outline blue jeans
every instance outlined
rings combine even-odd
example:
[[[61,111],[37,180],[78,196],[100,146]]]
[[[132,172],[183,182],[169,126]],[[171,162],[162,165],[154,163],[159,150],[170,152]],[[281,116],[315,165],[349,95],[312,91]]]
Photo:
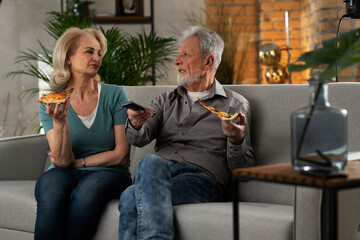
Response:
[[[86,171],[75,169],[69,169],[57,167],[45,172],[39,179],[36,184],[35,191],[35,195],[37,202],[37,214],[35,226],[35,240],[61,240],[65,239],[70,240],[89,240],[95,234],[100,217],[103,212],[106,203],[113,199],[119,198],[122,191],[131,184],[131,179],[119,172],[111,170]]]
[[[125,190],[121,196],[119,204],[120,217],[119,226],[119,240],[152,239],[173,239],[174,235],[173,224],[173,205],[208,202],[222,201],[222,186],[216,182],[197,168],[189,165],[166,161],[154,155],[149,155],[141,160],[137,168],[133,185]]]

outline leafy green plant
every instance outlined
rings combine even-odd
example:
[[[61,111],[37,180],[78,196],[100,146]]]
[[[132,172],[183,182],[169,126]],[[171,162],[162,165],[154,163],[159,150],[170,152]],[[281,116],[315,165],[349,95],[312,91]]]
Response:
[[[120,85],[141,85],[149,83],[155,83],[157,79],[161,79],[166,77],[166,71],[173,59],[175,52],[175,44],[176,40],[173,38],[163,38],[152,34],[148,35],[144,32],[140,34],[139,33],[134,36],[129,35],[120,31],[116,28],[105,31],[101,27],[101,29],[108,41],[108,52],[110,53],[105,55],[102,62],[102,66],[99,71],[99,74],[104,82]]]
[[[324,83],[333,79],[340,71],[360,62],[360,29],[355,29],[341,34],[337,37],[325,40],[322,43],[322,47],[302,54],[294,63],[288,65],[288,69],[290,72],[301,71],[311,68],[314,70],[312,74],[318,81],[318,87],[315,96],[315,101],[311,104],[310,109],[309,116],[306,120],[296,151],[296,156],[300,159],[314,164],[315,163],[320,165],[331,166],[331,160],[319,150],[316,152],[323,161],[319,161],[315,162],[309,159],[299,157],[300,151],[314,111],[315,105]]]
[[[176,46],[176,41],[174,37],[165,38],[157,36],[156,33],[150,34],[143,33],[132,36],[115,27],[106,30],[93,24],[90,19],[83,16],[77,16],[67,12],[63,13],[55,12],[49,12],[50,16],[44,24],[46,31],[56,40],[62,35],[64,31],[70,27],[86,28],[91,27],[100,29],[107,39],[108,45],[108,51],[102,61],[102,65],[99,72],[102,81],[106,83],[121,85],[134,85],[155,84],[156,81],[166,77],[166,71],[175,54]],[[26,75],[34,77],[36,81],[39,79],[49,83],[49,78],[47,74],[38,68],[38,62],[44,63],[52,67],[52,51],[39,41],[41,51],[38,52],[31,49],[24,51],[20,51],[20,55],[16,58],[15,63],[23,65],[21,70],[9,72],[6,78],[13,78],[19,75]],[[21,95],[21,98],[31,98],[39,92],[40,88],[26,89]]]

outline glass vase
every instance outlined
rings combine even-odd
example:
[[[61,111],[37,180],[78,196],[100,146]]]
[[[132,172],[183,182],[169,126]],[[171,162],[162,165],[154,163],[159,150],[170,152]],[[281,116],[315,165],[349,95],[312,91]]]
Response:
[[[291,129],[292,163],[294,169],[300,171],[317,171],[336,172],[345,168],[347,164],[347,151],[348,147],[347,140],[347,110],[331,107],[328,101],[328,83],[314,80],[309,80],[309,85],[310,105],[297,110],[291,114]]]

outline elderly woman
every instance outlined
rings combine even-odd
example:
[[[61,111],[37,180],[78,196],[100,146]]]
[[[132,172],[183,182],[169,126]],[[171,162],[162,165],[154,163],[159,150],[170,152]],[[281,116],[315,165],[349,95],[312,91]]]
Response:
[[[52,164],[36,183],[35,193],[37,204],[37,215],[35,229],[35,239],[63,239],[90,240],[95,233],[97,225],[106,203],[113,199],[119,198],[121,192],[131,184],[131,179],[129,171],[129,156],[130,146],[124,138],[124,125],[127,118],[126,110],[120,105],[128,100],[126,93],[122,87],[100,83],[98,72],[107,49],[106,39],[100,31],[93,29],[87,29],[69,28],[58,40],[55,47],[53,57],[53,64],[54,70],[51,75],[50,86],[54,91],[62,91],[74,88],[72,93],[64,104],[40,104],[39,109],[40,119],[46,134],[50,149],[49,154]]]

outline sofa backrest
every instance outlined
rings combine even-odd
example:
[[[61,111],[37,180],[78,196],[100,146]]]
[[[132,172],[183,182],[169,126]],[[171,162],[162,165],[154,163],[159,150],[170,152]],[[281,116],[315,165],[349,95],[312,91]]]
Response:
[[[251,109],[251,138],[256,158],[256,165],[264,165],[291,162],[290,131],[290,116],[291,112],[308,104],[309,100],[308,86],[304,84],[298,85],[230,85],[226,87],[241,94],[250,101]],[[48,147],[46,138],[42,135],[17,139],[17,137],[6,139],[1,139],[0,150],[0,169],[1,179],[17,179],[20,174],[22,179],[37,179],[41,174],[43,169],[47,169],[50,160],[45,161],[47,156],[46,151]],[[329,87],[329,101],[332,106],[346,109],[348,113],[348,151],[360,151],[360,129],[357,125],[360,118],[360,83],[331,83]],[[239,193],[240,200],[245,201],[287,204],[293,204],[294,187],[267,183],[253,182],[240,183]],[[152,100],[163,92],[173,90],[176,86],[124,86],[129,98],[145,106]],[[154,153],[154,142],[142,148],[132,147],[130,170],[134,176],[136,167],[142,157]],[[24,144],[32,149],[22,149],[23,157],[12,159],[11,153],[16,152],[16,149],[23,145],[22,141],[32,142]],[[38,159],[35,165],[29,159]],[[21,161],[16,163],[13,161]]]
[[[251,137],[252,143],[255,153],[257,165],[264,165],[291,162],[290,121],[291,112],[301,107],[306,106],[309,102],[309,89],[307,84],[282,84],[280,85],[228,85],[226,87],[243,95],[250,102],[251,108]],[[349,151],[359,151],[360,147],[356,140],[360,138],[360,128],[357,127],[357,119],[360,119],[360,108],[357,107],[360,102],[360,83],[331,83],[329,86],[329,101],[332,106],[348,109],[348,124],[349,134],[348,138],[349,144]],[[240,184],[240,199],[243,201],[253,201],[293,205],[294,187],[267,183],[248,182]],[[128,86],[124,87],[130,100],[148,106],[149,102],[159,95],[163,92],[173,90],[176,86],[158,86],[138,86],[134,87]],[[153,152],[154,141],[151,144],[141,149],[132,146],[131,155],[131,172],[134,173],[136,166],[142,157]]]
[[[16,137],[0,138],[0,181],[5,180],[35,180],[39,178],[43,172],[44,168],[44,165],[46,165],[47,157],[48,144],[46,139],[44,135],[40,134],[35,134],[37,135],[32,135]]]

